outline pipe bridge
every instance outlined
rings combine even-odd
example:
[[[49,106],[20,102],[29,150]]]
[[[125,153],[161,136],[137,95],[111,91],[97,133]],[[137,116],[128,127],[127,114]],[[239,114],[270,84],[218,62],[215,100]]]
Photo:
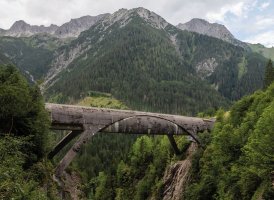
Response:
[[[122,110],[99,108],[67,105],[46,103],[46,109],[49,111],[51,119],[51,129],[58,130],[68,130],[70,131],[54,148],[47,156],[51,159],[66,145],[73,139],[79,135],[80,135],[78,139],[65,155],[56,168],[56,177],[61,177],[63,172],[80,150],[81,146],[87,142],[91,137],[100,132],[109,133],[143,134],[154,135],[167,135],[172,146],[176,154],[180,153],[175,141],[173,135],[188,135],[195,141],[200,144],[197,133],[212,129],[215,121],[214,119],[205,119],[193,117],[188,117],[176,115],[163,114],[159,113],[143,112],[128,110]]]

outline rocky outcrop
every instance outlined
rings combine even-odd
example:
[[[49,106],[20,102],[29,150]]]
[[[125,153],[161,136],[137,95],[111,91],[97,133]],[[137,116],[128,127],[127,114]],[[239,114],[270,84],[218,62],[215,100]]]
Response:
[[[60,187],[60,194],[59,194],[61,199],[68,199],[75,200],[82,199],[86,196],[85,195],[81,189],[82,181],[80,175],[74,171],[69,171],[71,172],[65,172],[61,178],[61,180],[54,178],[54,179],[58,184]]]
[[[75,19],[71,19],[71,21],[66,23],[59,27],[58,28],[54,33],[55,36],[61,38],[73,37],[77,37],[81,32],[86,30],[89,29],[89,28],[100,20],[108,16],[110,14],[100,14],[102,15],[94,16],[85,16]]]
[[[218,64],[215,58],[211,58],[207,59],[201,62],[197,63],[197,66],[196,64],[195,69],[199,77],[203,79],[211,75],[215,70],[218,65]]]
[[[237,46],[240,46],[246,49],[247,48],[249,48],[248,45],[236,39],[227,28],[223,25],[216,23],[210,23],[203,19],[195,18],[184,24],[181,23],[177,25],[177,29],[178,28],[182,30],[186,30],[191,32],[195,32],[201,34],[217,38],[225,41]]]
[[[53,25],[53,24],[48,27],[42,26],[44,25],[39,26],[35,25],[30,25],[25,22],[26,21],[21,20],[20,21],[16,21],[11,27],[9,30],[4,31],[3,35],[7,36],[18,37],[28,37],[36,34],[43,33],[54,34],[58,27],[57,25]]]
[[[129,10],[125,9],[121,9],[111,15],[110,15],[103,20],[102,23],[104,27],[104,30],[116,23],[119,23],[121,28],[122,27],[124,26],[128,23],[133,19],[131,18],[137,15],[141,17],[143,19],[149,24],[153,27],[159,29],[163,29],[169,24],[162,17],[153,12],[141,7],[138,8],[131,9]]]
[[[163,200],[183,200],[183,194],[190,179],[191,159],[193,154],[196,150],[198,147],[196,143],[191,143],[191,144],[187,150],[185,159],[181,161],[179,161],[169,166],[165,172],[163,180],[164,182],[164,187]]]

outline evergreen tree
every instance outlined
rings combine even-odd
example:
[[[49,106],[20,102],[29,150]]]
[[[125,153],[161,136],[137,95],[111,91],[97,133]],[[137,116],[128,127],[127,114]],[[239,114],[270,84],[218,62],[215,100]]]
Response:
[[[266,66],[265,71],[264,84],[264,88],[267,88],[274,80],[274,68],[271,60],[270,58]]]
[[[48,142],[48,124],[49,126],[48,114],[46,113],[40,92],[37,86],[29,86],[27,82],[19,72],[13,65],[4,66],[0,65],[0,199],[55,199],[56,193],[52,195],[52,181],[49,172],[48,164],[42,159],[45,155]]]

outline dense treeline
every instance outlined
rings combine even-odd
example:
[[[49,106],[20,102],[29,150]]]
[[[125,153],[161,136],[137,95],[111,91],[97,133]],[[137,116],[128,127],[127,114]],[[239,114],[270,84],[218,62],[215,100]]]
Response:
[[[162,179],[167,165],[174,161],[178,160],[171,148],[168,138],[166,136],[156,137],[143,136],[138,138],[131,148],[131,150],[126,159],[121,160],[114,173],[110,174],[104,172],[100,172],[98,177],[91,179],[86,188],[86,192],[88,193],[89,199],[97,199],[103,200],[114,199],[118,200],[123,199],[162,199],[163,191],[163,181]],[[186,149],[189,143],[187,141],[184,137],[179,137],[181,138],[177,141],[180,149]]]
[[[50,198],[54,199],[54,189],[50,175],[51,167],[44,159],[49,143],[48,132],[49,122],[48,115],[45,109],[39,89],[35,86],[30,87],[25,79],[19,73],[15,67],[11,65],[0,66],[0,181],[0,199],[46,199]]]
[[[233,105],[230,112],[226,113],[219,111],[218,116],[218,121],[215,125],[214,130],[211,136],[211,141],[203,153],[202,151],[197,153],[195,163],[193,170],[193,183],[189,186],[188,191],[185,195],[186,199],[274,199],[273,181],[274,151],[273,145],[274,143],[274,83],[264,92],[259,91],[252,95],[245,97]]]
[[[188,61],[192,67],[197,69],[197,65],[210,59],[214,60],[213,65],[216,64],[216,69],[213,68],[214,72],[207,75],[199,75],[207,80],[216,87],[217,90],[225,97],[231,100],[238,100],[243,96],[252,93],[257,90],[262,88],[263,84],[264,71],[266,60],[264,57],[256,53],[248,52],[241,48],[218,39],[198,34],[185,31],[181,31],[177,33],[177,41],[180,52],[184,60]],[[204,70],[209,66],[203,66]]]
[[[12,62],[5,56],[5,55],[0,52],[0,65],[8,64]]]
[[[269,60],[266,66],[265,73],[264,84],[264,88],[267,88],[274,80],[274,67],[272,63],[272,60]]]
[[[36,80],[43,78],[49,69],[50,68],[50,64],[53,58],[53,54],[55,49],[65,43],[61,40],[45,35],[34,35],[34,36],[27,38],[2,37],[0,37],[0,48],[2,52],[9,56],[9,58],[20,70],[23,73],[29,78],[26,73],[29,72],[34,78]]]

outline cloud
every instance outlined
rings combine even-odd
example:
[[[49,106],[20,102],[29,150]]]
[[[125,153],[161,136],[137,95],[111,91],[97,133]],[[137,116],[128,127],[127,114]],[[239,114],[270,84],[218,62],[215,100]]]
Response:
[[[258,43],[263,44],[267,47],[274,47],[274,39],[273,34],[274,36],[274,29],[273,31],[269,31],[258,34],[254,36],[248,38],[243,41],[251,43],[256,44]]]
[[[260,5],[259,9],[262,10],[263,10],[270,6],[270,2],[264,2]]]
[[[241,15],[243,11],[244,2],[248,0],[237,1],[239,0],[197,0],[193,1],[185,0],[149,0],[151,1],[143,0],[90,0],[49,0],[45,1],[39,0],[1,0],[0,5],[0,10],[1,16],[0,27],[5,28],[9,28],[14,21],[22,19],[31,24],[41,24],[48,25],[52,23],[59,25],[68,21],[72,18],[76,18],[85,15],[96,15],[107,12],[112,13],[121,8],[143,7],[152,10],[165,18],[170,22],[177,25],[180,22],[185,22],[195,17],[204,18],[208,15],[214,16],[223,15],[227,12],[233,13],[236,15]],[[214,20],[212,16],[210,19]]]
[[[264,29],[269,28],[274,25],[274,18],[272,17],[259,16],[257,17],[256,18],[255,24],[256,28],[256,29],[260,30]]]

